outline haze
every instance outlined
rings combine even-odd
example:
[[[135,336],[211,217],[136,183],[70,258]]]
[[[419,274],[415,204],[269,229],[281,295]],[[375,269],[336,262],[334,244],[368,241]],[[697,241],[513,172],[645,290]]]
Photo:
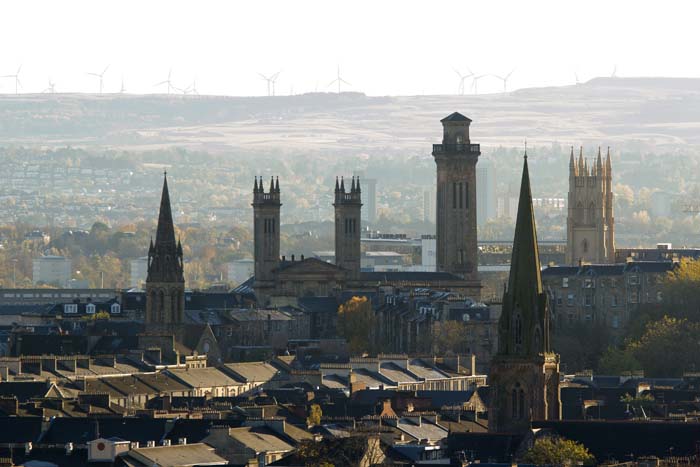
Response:
[[[184,87],[196,80],[200,94],[262,95],[268,92],[258,73],[270,74],[282,70],[276,88],[277,94],[333,90],[329,86],[340,64],[342,77],[351,84],[343,89],[377,95],[454,94],[457,84],[454,68],[481,74],[505,75],[515,68],[508,89],[575,83],[575,72],[582,82],[596,76],[610,76],[617,66],[617,76],[700,77],[700,61],[688,60],[700,38],[696,23],[698,8],[694,2],[669,1],[660,9],[657,2],[465,1],[395,2],[357,1],[315,1],[295,2],[270,0],[263,2],[191,2],[177,1],[63,2],[39,1],[4,2],[0,8],[0,75],[13,74],[21,64],[21,92],[41,92],[52,79],[57,92],[98,92],[99,81],[86,72],[99,72],[109,65],[104,82],[104,92],[118,92],[123,77],[125,90],[132,93],[166,92],[166,88],[153,85],[166,79],[170,68],[174,85]],[[502,82],[489,76],[479,81],[479,93],[502,91]],[[15,92],[12,78],[0,79],[0,93]]]

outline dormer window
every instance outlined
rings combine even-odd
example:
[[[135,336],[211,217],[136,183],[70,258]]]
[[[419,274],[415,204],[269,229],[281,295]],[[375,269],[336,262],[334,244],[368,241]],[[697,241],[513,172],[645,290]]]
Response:
[[[121,312],[121,308],[119,303],[113,303],[110,308],[110,312],[113,314],[118,314]]]
[[[78,309],[77,304],[64,304],[64,313],[67,314],[73,314],[78,312]]]
[[[96,308],[94,304],[92,303],[90,303],[86,305],[86,313],[89,314],[95,314]]]

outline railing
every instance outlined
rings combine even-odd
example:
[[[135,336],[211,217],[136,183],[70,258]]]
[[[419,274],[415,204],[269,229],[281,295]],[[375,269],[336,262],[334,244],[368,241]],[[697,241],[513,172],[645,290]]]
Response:
[[[436,153],[454,152],[469,153],[480,153],[480,144],[469,144],[459,143],[457,144],[433,144],[433,152]]]

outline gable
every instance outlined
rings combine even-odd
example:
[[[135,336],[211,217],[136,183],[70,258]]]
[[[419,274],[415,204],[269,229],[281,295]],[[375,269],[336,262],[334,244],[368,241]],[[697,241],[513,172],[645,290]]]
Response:
[[[344,274],[343,269],[333,264],[314,258],[309,258],[301,261],[289,262],[285,262],[281,263],[277,273],[281,276],[285,275],[324,274]]]

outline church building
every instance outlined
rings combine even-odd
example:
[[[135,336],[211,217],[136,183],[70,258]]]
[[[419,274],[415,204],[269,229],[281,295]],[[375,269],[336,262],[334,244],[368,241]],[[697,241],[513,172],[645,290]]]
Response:
[[[499,322],[498,341],[498,351],[491,364],[489,383],[491,393],[489,412],[489,431],[494,432],[504,432],[519,433],[528,430],[533,420],[559,420],[561,416],[561,404],[559,386],[559,356],[552,351],[550,344],[550,315],[547,295],[543,289],[540,267],[538,246],[527,161],[525,154],[509,279],[503,297],[502,311]]]
[[[604,163],[599,148],[595,162],[589,166],[583,155],[582,147],[577,161],[572,147],[570,156],[569,171],[569,182],[567,228],[567,240],[566,261],[569,266],[584,263],[594,264],[615,263],[615,256],[613,204],[611,159],[609,148]]]

